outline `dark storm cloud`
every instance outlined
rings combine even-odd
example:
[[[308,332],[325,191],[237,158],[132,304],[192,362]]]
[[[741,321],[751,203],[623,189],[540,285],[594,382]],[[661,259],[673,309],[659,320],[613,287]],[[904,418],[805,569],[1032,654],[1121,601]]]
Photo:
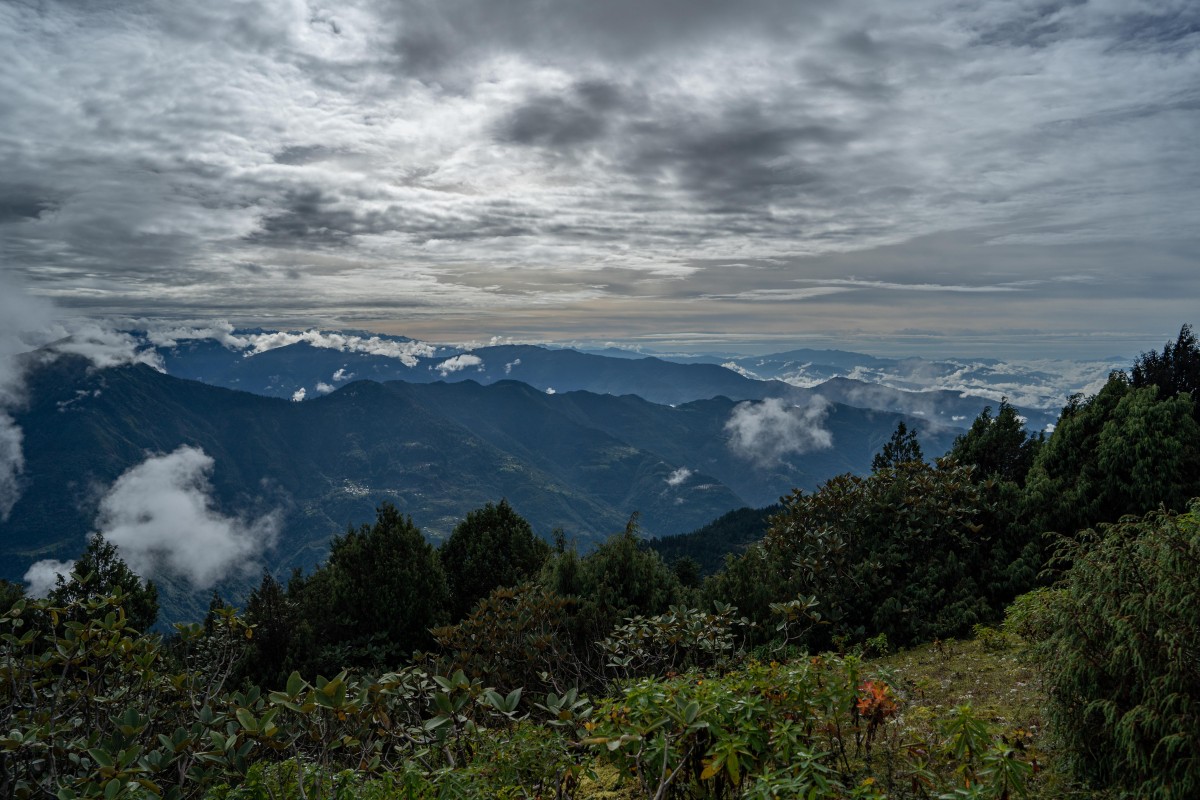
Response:
[[[610,119],[619,108],[625,104],[621,89],[615,84],[599,80],[578,82],[565,96],[543,95],[532,97],[511,113],[498,127],[498,135],[502,140],[523,145],[537,145],[558,148],[569,148],[599,139],[607,133]]]
[[[293,166],[310,164],[327,160],[335,155],[334,151],[327,147],[320,145],[293,145],[282,149],[273,155],[273,159],[276,163]]]

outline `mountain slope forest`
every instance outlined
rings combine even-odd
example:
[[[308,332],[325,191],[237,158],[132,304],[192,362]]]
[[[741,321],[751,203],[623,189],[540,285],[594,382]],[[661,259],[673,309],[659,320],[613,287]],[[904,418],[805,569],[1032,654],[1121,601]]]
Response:
[[[863,474],[845,474],[784,497],[761,540],[730,553],[719,570],[701,579],[698,558],[682,552],[670,563],[643,542],[636,517],[587,552],[558,535],[547,544],[508,501],[486,503],[469,513],[436,548],[401,509],[382,503],[373,519],[336,537],[323,564],[280,581],[267,572],[240,611],[214,594],[204,619],[166,636],[144,632],[157,588],[134,575],[101,536],[45,600],[25,599],[19,586],[3,585],[10,610],[0,618],[0,791],[15,797],[346,798],[705,798],[1191,798],[1200,794],[1200,673],[1200,597],[1194,568],[1200,549],[1200,413],[1192,398],[1200,373],[1200,348],[1186,325],[1177,340],[1114,375],[1097,395],[1072,399],[1051,436],[1030,435],[1008,403],[986,410],[931,464],[924,445],[900,419]],[[693,538],[700,553],[710,542],[702,530]]]
[[[355,381],[324,397],[298,403],[214,387],[165,375],[141,365],[97,370],[81,359],[64,356],[29,372],[29,404],[14,416],[24,433],[25,487],[9,518],[0,524],[0,576],[17,579],[37,560],[76,558],[96,524],[106,489],[149,456],[194,447],[211,459],[211,498],[215,511],[245,519],[274,515],[279,527],[276,542],[262,557],[275,575],[284,576],[294,567],[308,569],[325,558],[331,536],[374,516],[375,507],[386,501],[414,519],[425,533],[439,540],[470,510],[505,497],[547,540],[556,528],[585,549],[619,528],[635,510],[646,534],[661,536],[691,531],[733,508],[768,505],[796,486],[814,488],[829,474],[867,471],[872,455],[904,416],[843,406],[821,407],[810,425],[829,435],[828,445],[780,452],[777,441],[751,429],[742,452],[731,448],[728,426],[739,405],[722,397],[669,407],[633,397],[571,392],[550,395],[514,381],[417,384]],[[162,584],[168,621],[202,614],[207,595],[168,580]],[[954,438],[949,430],[922,434],[931,451],[942,451]],[[235,583],[220,589],[241,598],[253,585],[234,575]],[[776,449],[764,454],[753,451],[758,446]]]

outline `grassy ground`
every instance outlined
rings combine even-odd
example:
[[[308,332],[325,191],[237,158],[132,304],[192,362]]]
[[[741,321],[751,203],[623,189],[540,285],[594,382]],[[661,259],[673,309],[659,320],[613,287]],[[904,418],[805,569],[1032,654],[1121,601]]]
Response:
[[[896,690],[902,711],[888,731],[897,750],[907,741],[934,741],[939,723],[955,708],[966,704],[997,733],[1024,751],[1025,759],[1037,769],[1030,786],[1030,799],[1104,800],[1104,796],[1074,788],[1056,763],[1051,740],[1046,733],[1041,713],[1045,695],[1037,674],[1019,642],[990,630],[973,640],[940,642],[869,659],[866,669],[878,669]],[[640,796],[629,782],[621,783],[619,773],[611,767],[599,767],[595,779],[585,779],[579,798],[587,800],[632,800]]]
[[[1064,775],[1043,722],[1041,710],[1045,697],[1041,682],[1020,641],[989,630],[977,639],[930,644],[873,659],[873,663],[892,676],[892,682],[904,700],[900,724],[920,729],[944,718],[952,708],[969,703],[977,715],[1025,751],[1026,758],[1037,770],[1031,785],[1031,797],[1040,800],[1071,797],[1075,800],[1101,800],[1106,796],[1079,789]]]

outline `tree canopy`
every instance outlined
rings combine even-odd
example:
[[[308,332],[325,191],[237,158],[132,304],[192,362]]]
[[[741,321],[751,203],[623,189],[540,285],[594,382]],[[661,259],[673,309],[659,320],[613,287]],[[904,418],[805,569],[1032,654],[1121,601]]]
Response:
[[[321,648],[321,669],[335,669],[346,665],[373,666],[402,664],[414,650],[434,644],[429,628],[448,622],[449,588],[435,549],[426,541],[418,528],[389,503],[378,506],[376,520],[333,539],[328,561],[307,577],[295,576],[288,593],[298,599],[304,622],[311,627],[314,648]]]
[[[90,598],[110,596],[118,588],[123,595],[122,607],[125,611],[127,624],[136,630],[147,631],[155,624],[158,614],[158,591],[154,582],[141,580],[120,557],[116,546],[105,539],[102,534],[96,533],[91,536],[87,547],[75,564],[69,577],[59,575],[56,587],[50,592],[50,599],[57,604],[66,605],[76,601],[83,602]]]
[[[499,587],[514,587],[536,576],[551,550],[549,545],[535,535],[529,523],[512,508],[505,499],[497,505],[489,504],[470,513],[458,524],[439,550],[440,560],[445,571],[451,594],[450,616],[453,621],[463,618],[474,604]]]
[[[1131,383],[1136,388],[1155,386],[1159,387],[1159,397],[1165,400],[1181,393],[1189,393],[1195,401],[1200,399],[1196,394],[1200,386],[1200,347],[1190,325],[1184,324],[1175,342],[1167,342],[1161,353],[1150,351],[1142,354],[1132,368]]]
[[[1024,486],[1026,478],[1044,438],[1044,434],[1028,435],[1017,411],[1004,397],[994,418],[990,406],[985,407],[967,432],[957,437],[949,453],[958,463],[974,467],[977,478],[991,478]]]
[[[879,472],[909,462],[922,462],[924,458],[922,450],[916,436],[915,431],[909,430],[904,422],[900,421],[888,442],[883,447],[873,458],[871,466],[872,472]]]

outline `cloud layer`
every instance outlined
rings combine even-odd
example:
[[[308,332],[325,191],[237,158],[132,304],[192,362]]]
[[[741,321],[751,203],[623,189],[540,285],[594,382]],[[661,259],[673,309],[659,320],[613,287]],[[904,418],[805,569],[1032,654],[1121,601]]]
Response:
[[[1200,158],[1192,141],[1200,122],[1200,10],[1188,0],[962,3],[957,0],[802,2],[594,2],[355,0],[327,9],[295,0],[253,0],[180,9],[133,4],[20,3],[0,5],[0,112],[6,121],[0,144],[0,261],[31,279],[41,294],[87,314],[218,316],[277,325],[354,324],[441,340],[498,333],[524,338],[717,335],[727,340],[763,329],[764,315],[781,336],[823,333],[882,338],[916,318],[945,343],[977,331],[1019,330],[1066,340],[1104,324],[1139,349],[1178,328],[1200,288],[1193,209],[1200,204]]]

